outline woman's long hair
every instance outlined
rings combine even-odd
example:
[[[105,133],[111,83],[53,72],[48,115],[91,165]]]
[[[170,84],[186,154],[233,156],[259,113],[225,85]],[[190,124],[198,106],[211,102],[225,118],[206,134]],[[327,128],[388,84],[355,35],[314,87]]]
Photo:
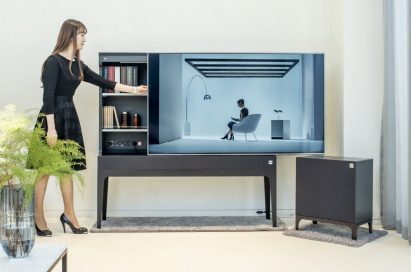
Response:
[[[77,49],[77,35],[80,33],[87,33],[87,29],[83,23],[79,21],[72,19],[67,19],[62,25],[58,37],[57,42],[51,55],[55,55],[66,50],[70,45],[73,41],[73,52],[78,64],[79,70],[79,79],[81,80],[85,79],[81,68],[80,59],[80,50]],[[72,64],[73,60],[69,60],[69,69],[70,73],[74,76],[71,69]],[[46,60],[42,66],[42,75],[46,64]]]

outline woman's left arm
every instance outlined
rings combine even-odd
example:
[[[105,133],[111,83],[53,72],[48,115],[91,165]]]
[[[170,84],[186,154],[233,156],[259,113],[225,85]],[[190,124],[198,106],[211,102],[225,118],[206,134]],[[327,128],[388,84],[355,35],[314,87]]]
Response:
[[[137,86],[132,86],[126,85],[113,81],[104,78],[96,73],[92,70],[86,65],[82,62],[81,61],[84,77],[84,81],[100,87],[104,89],[110,89],[115,91],[116,92],[123,92],[135,94],[143,94],[141,95],[147,94],[147,86],[143,85]]]

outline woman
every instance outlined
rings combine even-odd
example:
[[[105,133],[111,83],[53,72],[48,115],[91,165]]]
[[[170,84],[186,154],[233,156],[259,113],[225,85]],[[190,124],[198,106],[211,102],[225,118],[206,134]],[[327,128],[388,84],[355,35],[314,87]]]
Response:
[[[230,121],[227,125],[229,128],[229,129],[225,136],[220,139],[225,139],[234,140],[234,135],[232,131],[232,129],[233,125],[240,121],[247,116],[248,116],[248,110],[244,105],[244,99],[239,99],[237,102],[238,107],[241,108],[240,113],[240,119],[231,117],[231,119],[234,121]],[[230,138],[227,137],[231,136],[230,137]]]
[[[105,79],[94,72],[80,60],[80,53],[86,41],[85,37],[87,30],[84,24],[76,20],[69,19],[62,24],[55,47],[52,53],[43,64],[41,77],[43,84],[43,105],[40,112],[46,115],[38,118],[38,120],[42,124],[42,128],[46,131],[46,141],[49,146],[55,146],[57,139],[68,139],[76,141],[80,146],[85,155],[83,138],[80,124],[73,101],[74,94],[81,81],[87,82],[105,89],[109,89],[121,92],[147,94],[147,86],[143,85],[137,87],[129,86]],[[60,218],[65,233],[65,224],[69,225],[73,233],[78,234],[83,234],[88,232],[87,228],[80,227],[74,211],[73,198],[73,178],[70,176],[63,180],[60,185],[64,203],[64,211]],[[47,228],[47,224],[44,216],[43,203],[49,176],[45,176],[36,184],[35,191],[35,222],[37,234],[41,236],[51,236],[52,232]],[[84,160],[83,165],[77,165],[72,168],[75,170],[82,170],[86,169],[86,163]]]

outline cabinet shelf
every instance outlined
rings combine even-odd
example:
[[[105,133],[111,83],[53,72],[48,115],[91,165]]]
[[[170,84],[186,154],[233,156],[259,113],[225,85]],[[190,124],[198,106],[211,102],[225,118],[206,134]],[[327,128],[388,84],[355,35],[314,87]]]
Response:
[[[137,96],[146,97],[149,95],[145,94],[137,94],[121,93],[102,93],[102,96],[105,97],[113,97],[120,96],[118,97],[127,96]]]
[[[147,64],[147,61],[134,61],[136,62],[128,61],[119,61],[109,62],[105,61],[100,65],[105,66],[122,65],[130,65],[143,64]]]
[[[104,128],[103,127],[102,132],[146,132],[148,131],[147,127],[139,127],[137,128],[131,127],[129,128]]]

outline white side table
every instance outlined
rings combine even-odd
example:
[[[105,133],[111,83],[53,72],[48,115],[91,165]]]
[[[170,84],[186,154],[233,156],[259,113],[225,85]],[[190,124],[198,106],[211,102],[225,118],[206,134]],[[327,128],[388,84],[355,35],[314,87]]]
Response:
[[[34,272],[50,272],[57,265],[60,260],[62,260],[62,271],[65,272],[67,271],[67,246],[60,244],[38,244],[36,243],[28,256],[24,258],[16,259],[11,259],[7,257],[2,248],[0,248],[0,271],[15,272],[27,271]]]
[[[278,139],[289,140],[290,138],[290,120],[271,120],[271,139]]]

